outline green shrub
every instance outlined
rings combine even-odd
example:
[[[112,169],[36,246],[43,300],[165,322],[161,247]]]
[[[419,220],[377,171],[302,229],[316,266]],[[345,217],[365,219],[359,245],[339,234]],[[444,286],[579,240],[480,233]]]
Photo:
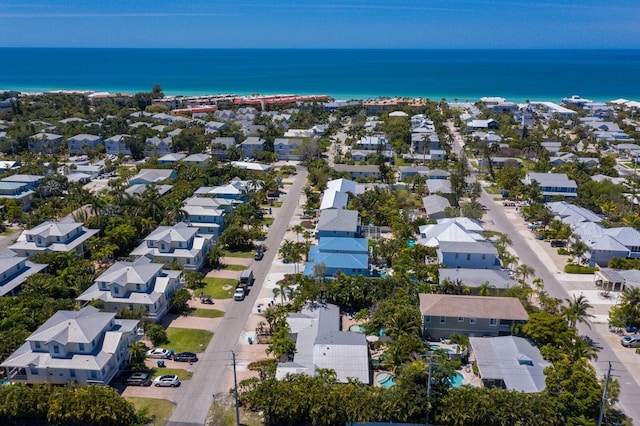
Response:
[[[564,266],[564,272],[568,273],[577,274],[591,274],[600,269],[597,266],[591,267],[572,264],[569,264]]]
[[[561,255],[570,255],[570,253],[567,249],[563,248],[558,248],[557,251],[558,254]]]

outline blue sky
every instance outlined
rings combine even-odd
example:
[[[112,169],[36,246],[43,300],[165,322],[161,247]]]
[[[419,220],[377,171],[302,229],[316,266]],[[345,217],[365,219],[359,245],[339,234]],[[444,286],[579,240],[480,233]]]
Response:
[[[1,47],[176,47],[202,48],[640,48],[640,1],[636,0],[389,0],[208,0],[1,0],[0,5],[0,20],[2,24]]]

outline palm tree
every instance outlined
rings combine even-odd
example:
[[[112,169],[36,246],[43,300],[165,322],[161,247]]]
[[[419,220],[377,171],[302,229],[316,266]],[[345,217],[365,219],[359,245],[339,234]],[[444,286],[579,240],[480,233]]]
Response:
[[[589,304],[587,298],[581,294],[578,296],[574,295],[572,299],[565,299],[568,304],[560,309],[567,319],[571,328],[575,328],[578,322],[583,323],[591,327],[587,319],[594,316],[587,312],[594,307]]]
[[[636,287],[627,287],[622,291],[621,305],[627,308],[628,312],[628,324],[635,324],[638,318],[640,318],[640,288]]]
[[[143,361],[146,355],[146,349],[143,343],[139,341],[135,341],[130,344],[129,349],[129,362],[132,364],[136,364]]]
[[[478,287],[478,295],[481,296],[490,296],[494,295],[496,288],[496,286],[489,283],[489,281],[486,281]]]
[[[299,241],[299,237],[305,230],[305,229],[302,225],[298,224],[292,227],[292,231],[295,232],[297,239],[298,243]]]
[[[497,250],[501,259],[505,255],[507,246],[511,246],[512,244],[512,240],[509,235],[504,233],[500,233],[494,243]]]
[[[516,276],[517,276],[521,277],[523,281],[526,281],[527,277],[535,273],[535,269],[534,268],[524,264],[520,264],[516,269]]]

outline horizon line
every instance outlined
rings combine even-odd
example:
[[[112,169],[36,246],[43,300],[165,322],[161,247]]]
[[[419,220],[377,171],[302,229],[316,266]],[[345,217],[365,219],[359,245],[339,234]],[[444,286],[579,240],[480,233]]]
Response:
[[[489,48],[485,47],[131,47],[109,46],[1,46],[0,49],[83,49],[106,50],[139,50],[143,49],[150,50],[341,50],[345,51],[352,50],[366,50],[385,51],[390,50],[421,51],[434,51],[453,50],[466,51],[470,50],[477,51],[563,51],[571,50],[588,51],[627,51],[640,50],[640,47],[493,47]]]

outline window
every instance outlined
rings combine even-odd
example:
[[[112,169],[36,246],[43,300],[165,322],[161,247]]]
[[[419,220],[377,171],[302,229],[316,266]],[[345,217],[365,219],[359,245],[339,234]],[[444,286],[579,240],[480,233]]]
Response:
[[[38,375],[39,373],[37,368],[33,367],[31,367],[30,370],[30,374],[33,375]]]
[[[59,354],[60,353],[60,349],[58,345],[54,345],[53,347],[53,351],[55,354]]]
[[[430,323],[431,321],[431,316],[424,316],[424,322],[426,323]]]
[[[90,375],[91,380],[92,379],[96,379],[97,377],[97,372],[93,370],[91,370],[89,371]]]
[[[119,288],[118,286],[114,286],[114,292],[115,294],[119,294]]]
[[[476,318],[470,318],[469,321],[470,324],[476,324]]]
[[[459,253],[455,253],[455,259],[458,259],[459,257]]]
[[[493,318],[491,318],[489,324],[491,326],[497,326],[498,322],[497,319]]]
[[[41,345],[40,342],[36,341],[35,344],[35,348],[37,349],[41,349]]]
[[[141,286],[140,284],[136,284],[136,290],[139,291],[141,290]]]
[[[470,260],[471,256],[471,254],[467,254],[466,259],[468,262]]]
[[[486,258],[486,254],[482,254],[482,260],[485,260]]]
[[[85,346],[84,343],[79,343],[79,351],[83,351],[85,350]]]
[[[446,317],[444,316],[440,316],[440,324],[445,324],[446,322]]]
[[[76,373],[74,369],[70,369],[69,372],[71,378],[75,378],[76,377]]]
[[[458,317],[458,322],[464,322],[464,317]]]

